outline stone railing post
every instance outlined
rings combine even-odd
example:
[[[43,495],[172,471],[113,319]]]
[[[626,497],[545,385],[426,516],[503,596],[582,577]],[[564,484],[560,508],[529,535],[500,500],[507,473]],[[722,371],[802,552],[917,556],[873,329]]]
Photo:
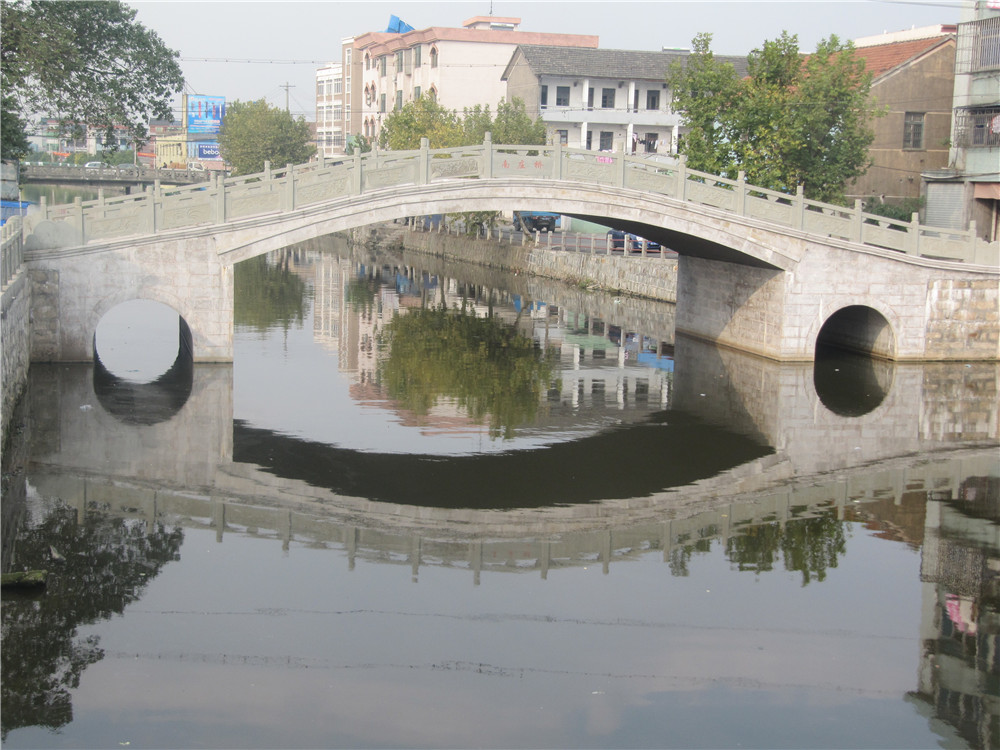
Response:
[[[736,213],[741,216],[746,216],[746,190],[745,171],[741,169],[738,173],[736,189],[737,190],[736,203]]]
[[[626,158],[626,147],[624,143],[622,143],[620,151],[617,156],[615,183],[616,187],[625,187]]]
[[[907,254],[919,255],[920,236],[919,217],[919,213],[911,213],[911,220],[907,229],[906,248],[905,250]]]
[[[285,187],[285,194],[284,201],[287,210],[295,210],[295,185],[294,166],[290,163],[286,164],[285,178],[286,182]]]
[[[429,175],[430,171],[429,166],[430,159],[429,146],[429,139],[423,136],[420,141],[420,148],[418,174],[418,184],[425,185],[429,183]]]
[[[984,261],[977,259],[977,245],[978,241],[977,234],[977,227],[975,219],[969,222],[969,235],[970,251],[969,258],[974,262],[984,262]]]
[[[49,220],[48,210],[47,199],[44,195],[40,199],[40,211],[42,220]]]
[[[803,230],[805,222],[805,208],[804,187],[801,183],[796,186],[796,194],[794,203],[795,207],[795,217],[793,225],[795,228]]]
[[[74,229],[79,244],[85,244],[86,240],[85,235],[84,217],[81,197],[78,196],[74,198]]]
[[[682,154],[678,158],[677,175],[676,197],[682,201],[686,200],[687,167],[686,166],[686,155]]]
[[[493,179],[493,153],[492,136],[491,132],[486,132],[484,137],[483,150],[480,166],[480,177],[484,179]]]
[[[153,186],[147,186],[145,190],[145,199],[147,203],[147,220],[150,233],[153,234],[156,232],[156,214],[155,187],[160,183],[156,180]]]
[[[853,220],[852,239],[859,243],[863,242],[863,229],[864,225],[863,210],[863,204],[860,199],[856,199],[854,206]]]
[[[216,223],[225,223],[227,220],[226,196],[225,189],[225,178],[216,174]]]
[[[355,152],[354,157],[354,162],[351,176],[352,176],[350,193],[354,195],[360,195],[362,192],[363,181],[362,180],[362,166],[363,160],[360,152]]]
[[[561,180],[563,176],[563,150],[561,142],[553,143],[553,172],[552,176],[554,179]]]

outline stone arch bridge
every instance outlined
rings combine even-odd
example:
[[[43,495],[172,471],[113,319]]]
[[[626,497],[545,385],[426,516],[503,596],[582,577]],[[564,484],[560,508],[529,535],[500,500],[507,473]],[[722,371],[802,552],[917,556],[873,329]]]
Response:
[[[34,361],[92,360],[94,335],[101,317],[114,306],[136,298],[155,300],[174,308],[186,323],[194,361],[229,361],[233,353],[233,264],[320,235],[411,216],[487,210],[542,210],[592,219],[653,239],[678,251],[677,331],[780,361],[812,361],[821,329],[826,340],[892,360],[1000,360],[1000,244],[978,240],[974,225],[965,231],[938,229],[864,213],[859,202],[852,209],[805,200],[801,190],[794,197],[688,169],[683,160],[662,160],[549,146],[500,146],[486,143],[465,148],[364,154],[333,162],[325,160],[192,186],[165,188],[157,184],[139,195],[41,208],[25,217],[22,236],[24,260],[31,277],[31,356]],[[655,261],[634,259],[659,272]],[[7,257],[5,269],[19,264]]]

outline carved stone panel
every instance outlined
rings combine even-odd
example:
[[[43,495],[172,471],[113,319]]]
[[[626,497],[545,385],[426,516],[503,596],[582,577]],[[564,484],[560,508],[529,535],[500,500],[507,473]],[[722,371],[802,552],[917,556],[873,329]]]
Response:
[[[350,180],[346,175],[338,178],[327,180],[313,184],[298,187],[296,191],[296,205],[305,205],[334,199],[349,194]]]
[[[406,184],[416,184],[416,174],[417,165],[415,161],[389,167],[384,167],[364,172],[363,177],[364,182],[363,189],[375,189]]]
[[[431,159],[430,164],[430,180],[462,177],[479,176],[480,171],[478,158],[466,157],[454,159]]]
[[[281,206],[280,194],[274,193],[265,193],[242,196],[235,196],[230,199],[227,209],[227,217],[231,219],[261,214],[279,210]]]

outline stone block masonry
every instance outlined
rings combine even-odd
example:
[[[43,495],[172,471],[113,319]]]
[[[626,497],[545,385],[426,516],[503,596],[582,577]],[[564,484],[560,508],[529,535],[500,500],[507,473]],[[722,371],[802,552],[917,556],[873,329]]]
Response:
[[[2,314],[0,314],[0,341],[2,345],[2,368],[0,375],[2,395],[2,442],[6,445],[8,431],[14,408],[24,391],[27,381],[27,376],[31,353],[30,330],[31,287],[27,272],[22,268],[2,291]]]

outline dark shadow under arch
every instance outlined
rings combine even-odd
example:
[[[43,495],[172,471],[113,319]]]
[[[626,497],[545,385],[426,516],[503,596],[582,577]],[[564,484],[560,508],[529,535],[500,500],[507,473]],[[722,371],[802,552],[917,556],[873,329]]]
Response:
[[[138,425],[151,425],[169,420],[182,409],[191,395],[194,369],[192,335],[189,327],[184,319],[179,317],[179,342],[177,355],[171,367],[154,381],[147,383],[133,383],[110,372],[101,361],[94,336],[94,357],[93,386],[95,395],[105,411],[123,423]]]
[[[817,353],[822,348],[850,351],[890,360],[895,360],[896,341],[894,333],[888,320],[879,312],[873,308],[861,305],[852,305],[840,309],[828,317],[817,336],[816,345]]]

